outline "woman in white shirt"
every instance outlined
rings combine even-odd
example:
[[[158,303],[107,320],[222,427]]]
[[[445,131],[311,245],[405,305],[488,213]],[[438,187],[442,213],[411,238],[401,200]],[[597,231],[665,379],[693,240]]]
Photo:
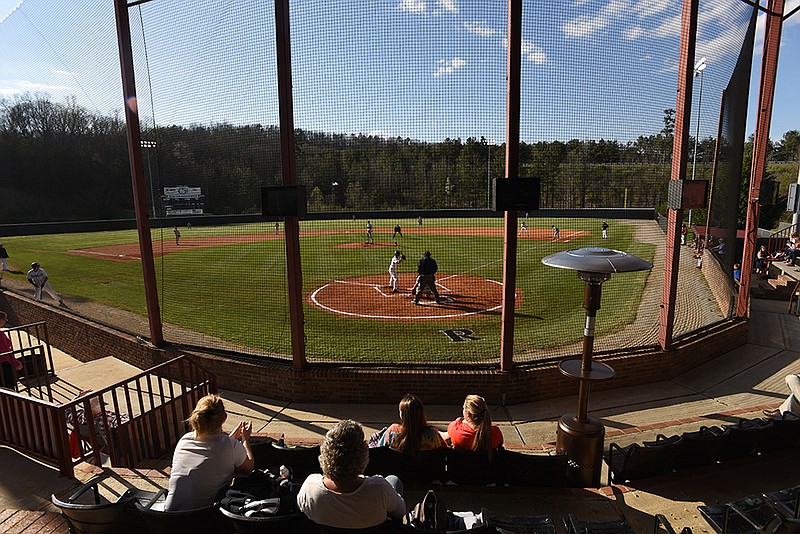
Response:
[[[367,476],[363,474],[370,457],[362,426],[358,423],[350,420],[343,420],[326,433],[319,458],[322,474],[312,474],[303,483],[297,499],[299,509],[315,523],[335,528],[358,529],[374,527],[384,523],[388,518],[399,519],[406,514],[406,505],[402,498],[402,486],[398,477]]]
[[[248,476],[254,469],[254,458],[249,442],[253,423],[243,421],[229,434],[223,433],[222,426],[228,417],[223,402],[218,395],[207,395],[199,400],[189,420],[194,430],[186,434],[179,440],[174,452],[168,492],[165,507],[166,511],[188,510],[210,506],[220,491],[229,484],[235,475]]]

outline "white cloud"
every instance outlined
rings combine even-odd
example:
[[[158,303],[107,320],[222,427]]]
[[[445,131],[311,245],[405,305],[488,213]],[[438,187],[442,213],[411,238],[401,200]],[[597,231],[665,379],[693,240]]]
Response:
[[[616,14],[626,9],[629,6],[627,0],[611,0],[597,13],[593,15],[581,15],[567,22],[562,25],[562,31],[569,37],[585,37],[606,28],[612,21]]]
[[[681,15],[678,14],[663,21],[653,32],[657,37],[671,37],[680,35],[681,23]]]
[[[496,30],[492,28],[484,21],[468,21],[464,23],[465,29],[470,32],[484,37],[488,37],[495,34]]]
[[[521,44],[521,49],[522,55],[528,59],[528,60],[537,64],[542,64],[546,62],[546,55],[543,50],[532,42],[522,39]]]
[[[400,4],[399,6],[401,10],[406,11],[413,13],[420,13],[426,11],[426,2],[423,0],[401,0]]]
[[[21,93],[30,92],[52,92],[63,91],[71,89],[70,87],[61,85],[56,85],[32,82],[25,80],[0,80],[0,96],[8,96]]]
[[[75,77],[77,73],[70,71],[57,69],[52,71],[53,74],[59,76],[71,77]]]
[[[433,76],[437,76],[453,74],[456,70],[462,67],[466,64],[466,61],[460,58],[456,57],[451,60],[447,60],[443,59],[438,61],[437,64],[439,65],[436,70],[433,74]]]
[[[547,59],[546,55],[542,48],[531,41],[523,39],[521,41],[521,55],[529,61],[539,64],[545,63]],[[508,47],[508,38],[503,38],[503,47],[507,49]]]
[[[439,6],[449,12],[453,14],[458,14],[458,7],[455,0],[438,0]]]
[[[627,40],[635,40],[642,36],[644,32],[642,28],[638,26],[632,26],[623,30],[623,37]]]
[[[662,12],[670,6],[672,0],[639,0],[638,4],[633,9],[642,17],[652,16]]]

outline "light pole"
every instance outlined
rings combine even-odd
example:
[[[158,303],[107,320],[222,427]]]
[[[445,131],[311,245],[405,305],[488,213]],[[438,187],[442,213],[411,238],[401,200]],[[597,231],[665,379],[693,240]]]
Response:
[[[558,363],[561,374],[579,380],[578,407],[577,414],[565,414],[560,418],[557,433],[557,451],[566,453],[568,457],[568,483],[578,487],[599,487],[601,470],[604,435],[604,427],[601,421],[588,415],[588,402],[591,382],[614,378],[614,371],[610,366],[592,360],[595,331],[596,314],[600,307],[602,284],[610,278],[612,273],[631,272],[652,269],[652,264],[638,257],[619,251],[596,246],[556,253],[542,258],[542,263],[549,266],[577,271],[580,278],[585,282],[583,307],[587,310],[581,359],[569,358]]]
[[[707,59],[704,55],[696,63],[694,67],[694,77],[700,76],[700,80],[698,100],[698,108],[696,126],[696,132],[694,144],[694,148],[692,170],[691,180],[695,180],[696,165],[698,146],[699,132],[700,126],[701,108],[703,88],[703,73],[707,65],[706,63]],[[690,228],[692,225],[692,209],[689,210],[688,223]]]
[[[152,216],[154,220],[156,217],[156,205],[154,199],[154,193],[153,184],[151,163],[150,156],[150,149],[155,148],[156,146],[156,141],[144,140],[140,141],[142,148],[147,149],[148,175],[149,175],[150,191],[152,211]]]

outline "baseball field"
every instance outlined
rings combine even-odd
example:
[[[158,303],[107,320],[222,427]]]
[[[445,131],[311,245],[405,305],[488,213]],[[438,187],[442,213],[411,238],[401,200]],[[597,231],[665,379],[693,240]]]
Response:
[[[372,244],[367,243],[366,219],[301,222],[301,251],[306,341],[309,360],[388,363],[423,362],[492,362],[498,359],[503,257],[502,218],[452,218],[448,219],[399,219],[373,220]],[[152,231],[161,309],[164,322],[186,333],[181,339],[166,339],[248,352],[289,355],[290,343],[283,226],[268,222],[208,227],[199,218],[191,228],[181,227],[180,244],[176,244],[171,227]],[[554,349],[580,341],[584,329],[583,284],[574,272],[543,266],[540,258],[559,251],[590,246],[602,246],[632,253],[651,261],[655,247],[634,238],[645,222],[609,220],[609,237],[602,240],[600,219],[530,219],[518,233],[515,329],[515,352],[537,360],[555,355]],[[5,278],[22,281],[32,261],[39,261],[67,303],[93,302],[145,316],[145,303],[136,231],[107,232],[3,238],[13,272]],[[603,285],[603,307],[598,316],[597,336],[612,334],[634,320],[648,272],[617,275]],[[415,306],[410,295],[416,279],[416,263],[427,249],[438,263],[437,286],[442,298],[440,304],[425,296]],[[408,258],[399,265],[398,293],[390,289],[388,267],[395,249]],[[396,223],[402,227],[402,237],[393,233]],[[554,225],[560,229],[558,239],[553,239]]]

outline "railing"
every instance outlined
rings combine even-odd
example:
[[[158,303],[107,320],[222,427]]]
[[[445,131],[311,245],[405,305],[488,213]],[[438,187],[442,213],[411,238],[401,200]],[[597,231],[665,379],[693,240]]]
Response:
[[[800,232],[800,224],[794,224],[783,229],[772,233],[770,235],[767,242],[768,252],[771,258],[777,253],[783,251],[786,243],[794,232]]]
[[[51,378],[55,376],[52,353],[46,323],[38,322],[5,329],[5,333],[12,339],[12,345],[18,348],[2,355],[19,359],[24,364],[20,371],[14,370],[15,391],[23,391],[30,396],[42,399],[46,397],[49,402],[53,403],[53,392],[51,386]]]
[[[9,390],[0,389],[0,441],[57,467],[63,476],[74,476],[74,466],[83,461],[88,461],[101,466],[107,458],[112,466],[133,467],[145,458],[160,458],[174,445],[187,429],[186,422],[198,399],[217,390],[215,377],[183,355],[101,390],[84,392],[75,400],[59,405],[21,395]]]

